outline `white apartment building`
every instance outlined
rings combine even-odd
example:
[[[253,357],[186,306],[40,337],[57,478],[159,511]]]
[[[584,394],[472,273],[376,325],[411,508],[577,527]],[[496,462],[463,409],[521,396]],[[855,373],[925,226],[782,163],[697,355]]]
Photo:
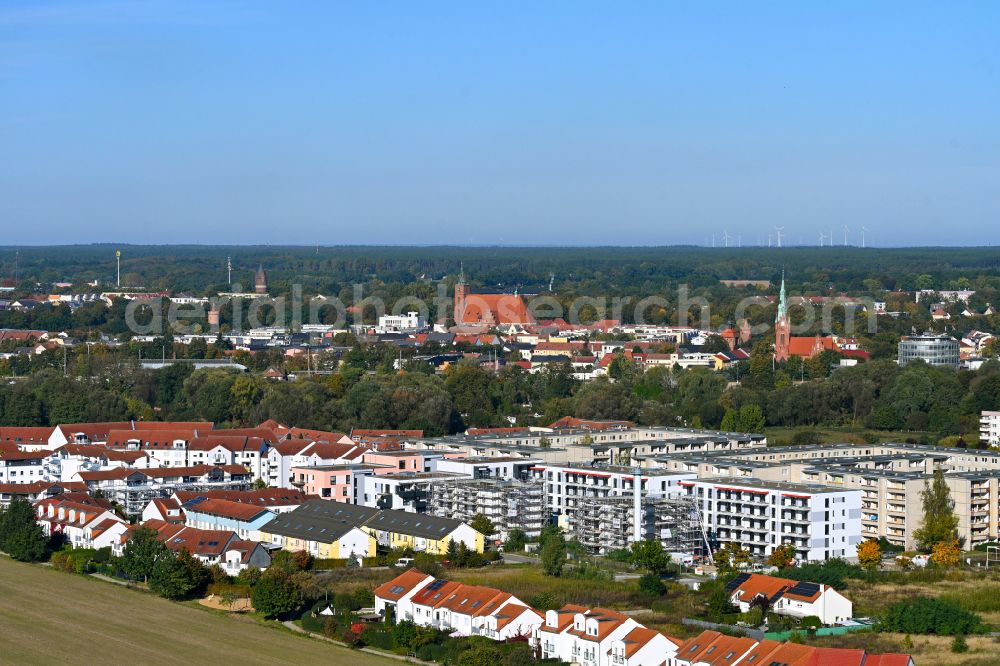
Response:
[[[569,530],[574,529],[576,519],[586,500],[593,498],[609,498],[632,496],[638,481],[641,498],[657,498],[679,495],[685,492],[680,482],[697,478],[696,474],[675,472],[663,469],[643,469],[618,466],[597,466],[566,464],[538,464],[531,468],[533,477],[541,480],[544,485],[546,508],[551,515],[557,517],[558,523]]]
[[[992,447],[996,447],[1000,446],[1000,411],[984,411],[981,412],[980,429],[980,441],[988,443]]]
[[[419,312],[408,312],[405,314],[391,315],[383,315],[379,317],[378,324],[375,330],[376,333],[407,333],[423,331],[428,327],[426,319]]]
[[[795,545],[797,559],[801,562],[856,557],[857,545],[862,541],[861,520],[861,491],[856,489],[839,489],[824,486],[721,477],[681,482],[689,494],[697,498],[701,515],[710,539],[719,544],[734,542],[746,548],[755,558],[766,558],[779,546],[788,543]]]

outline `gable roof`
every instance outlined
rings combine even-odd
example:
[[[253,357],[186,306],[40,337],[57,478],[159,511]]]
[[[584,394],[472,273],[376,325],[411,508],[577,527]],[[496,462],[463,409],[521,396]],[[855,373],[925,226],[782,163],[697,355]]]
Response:
[[[197,498],[184,504],[183,508],[189,513],[199,513],[222,518],[228,518],[242,522],[251,522],[264,515],[272,515],[267,509],[253,504],[236,502],[223,499],[209,499]]]
[[[397,601],[423,582],[432,577],[414,568],[410,568],[398,576],[374,589],[374,596],[392,601]]]
[[[266,526],[266,533],[274,534],[324,543],[332,543],[342,537],[354,528],[359,527],[369,518],[378,513],[377,509],[363,506],[322,500],[312,500],[303,504],[291,512],[280,514]]]

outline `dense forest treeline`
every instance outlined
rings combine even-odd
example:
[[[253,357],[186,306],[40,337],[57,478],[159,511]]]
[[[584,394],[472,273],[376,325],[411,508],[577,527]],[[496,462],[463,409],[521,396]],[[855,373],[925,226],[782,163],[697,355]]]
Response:
[[[294,381],[267,381],[258,375],[223,369],[193,370],[191,364],[176,364],[160,370],[142,370],[133,362],[111,357],[91,359],[87,374],[66,375],[54,368],[39,369],[27,378],[0,387],[0,425],[41,425],[70,422],[130,419],[179,420],[207,419],[222,425],[253,425],[269,418],[291,425],[345,431],[355,428],[423,428],[429,436],[455,433],[472,426],[545,425],[567,414],[596,419],[631,419],[643,424],[757,430],[767,426],[846,426],[927,432],[927,442],[961,435],[972,442],[978,430],[980,410],[1000,410],[1000,363],[991,360],[976,371],[931,367],[918,362],[901,368],[891,361],[879,361],[828,371],[821,356],[802,364],[784,363],[772,369],[769,346],[759,344],[737,386],[726,375],[702,369],[674,370],[658,367],[642,373],[621,358],[611,365],[612,380],[603,379],[582,383],[573,379],[569,366],[555,366],[536,375],[510,365],[496,374],[473,363],[463,362],[438,375],[429,366],[412,362],[404,372],[394,372],[384,358],[357,348],[345,356],[340,371],[328,375],[306,376]]]
[[[809,293],[825,293],[831,289],[855,293],[873,289],[900,290],[953,288],[963,279],[980,286],[999,286],[1000,253],[994,248],[856,248],[852,247],[720,248],[680,247],[407,247],[135,246],[94,245],[42,247],[0,248],[0,276],[12,276],[17,252],[19,287],[29,291],[39,282],[47,288],[52,282],[70,280],[78,290],[95,279],[106,289],[115,282],[115,249],[122,249],[122,287],[209,293],[226,289],[226,262],[231,258],[234,267],[233,282],[252,288],[252,271],[262,264],[267,270],[273,294],[290,293],[292,283],[323,294],[337,294],[350,285],[408,285],[446,279],[453,282],[462,270],[473,288],[522,288],[522,292],[546,291],[551,279],[555,293],[641,295],[664,293],[682,282],[697,287],[714,287],[720,279],[768,279],[776,283],[784,269],[793,290]]]

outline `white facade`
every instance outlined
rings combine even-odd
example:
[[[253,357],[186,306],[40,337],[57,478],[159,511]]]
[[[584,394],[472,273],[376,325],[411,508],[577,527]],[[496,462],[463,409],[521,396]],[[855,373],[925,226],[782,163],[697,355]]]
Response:
[[[377,333],[408,332],[415,332],[427,329],[427,323],[423,316],[416,312],[408,312],[404,316],[403,314],[395,315],[383,315],[379,317],[377,329],[375,329]]]
[[[587,666],[660,666],[670,657],[676,654],[677,645],[665,636],[640,624],[630,617],[603,609],[588,609],[576,606],[567,606],[562,609],[546,611],[544,621],[534,632],[532,642],[540,651],[542,658],[554,658],[567,663],[583,664]]]
[[[981,418],[980,441],[985,442],[994,447],[1000,446],[1000,411],[981,411]]]
[[[822,486],[728,478],[710,478],[683,482],[691,496],[696,497],[709,538],[721,543],[732,542],[740,544],[757,558],[767,557],[777,547],[787,543],[794,544],[798,561],[823,561],[834,558],[855,558],[857,546],[861,541],[861,490],[837,489]]]

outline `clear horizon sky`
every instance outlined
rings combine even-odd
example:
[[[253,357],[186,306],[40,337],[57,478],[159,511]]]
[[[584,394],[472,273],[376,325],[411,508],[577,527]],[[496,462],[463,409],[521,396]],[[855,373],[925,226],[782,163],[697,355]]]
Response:
[[[864,225],[869,245],[993,245],[1000,221],[1000,2],[687,3],[671,2],[297,2],[128,0],[5,0],[0,9],[0,245],[98,242],[298,244],[709,244],[728,230],[732,244],[766,244],[774,226],[784,226],[784,243],[818,244],[820,231],[859,245]]]

